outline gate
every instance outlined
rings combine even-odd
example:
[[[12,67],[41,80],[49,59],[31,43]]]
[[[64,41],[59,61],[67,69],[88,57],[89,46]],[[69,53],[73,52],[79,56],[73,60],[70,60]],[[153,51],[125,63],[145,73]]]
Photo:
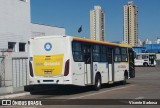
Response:
[[[0,57],[0,87],[4,87],[5,85],[5,57],[1,56]]]
[[[28,58],[26,57],[21,58],[23,57],[15,57],[13,58],[12,59],[12,75],[13,81],[12,79],[13,82],[12,83],[13,87],[19,87],[23,86],[28,85]]]

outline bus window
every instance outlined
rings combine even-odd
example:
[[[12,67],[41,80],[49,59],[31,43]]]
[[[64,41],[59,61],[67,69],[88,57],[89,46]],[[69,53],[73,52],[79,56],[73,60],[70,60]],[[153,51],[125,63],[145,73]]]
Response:
[[[75,51],[81,51],[81,44],[77,42],[73,42],[72,46],[72,50]]]
[[[122,61],[123,61],[127,62],[128,60],[127,55],[122,55]]]
[[[101,60],[99,61],[103,62],[107,62],[107,50],[105,49],[108,49],[104,46],[101,46],[101,55],[100,53]]]
[[[120,54],[120,48],[115,48],[115,54]]]
[[[121,60],[121,55],[115,55],[115,62],[119,62],[123,60]]]
[[[107,61],[107,57],[106,54],[101,54],[101,60],[102,62],[106,62]]]
[[[120,62],[121,61],[120,48],[115,48],[115,52],[114,61],[116,62]]]
[[[87,45],[83,44],[83,48],[84,60],[85,64],[90,64],[91,62],[91,45]]]
[[[78,62],[83,61],[83,57],[81,52],[73,52],[73,55],[74,61]]]
[[[93,61],[95,62],[99,62],[100,60],[100,46],[98,45],[94,45],[93,48]]]
[[[123,62],[127,62],[128,61],[127,50],[126,48],[121,48],[121,52],[122,60]]]
[[[113,61],[113,48],[108,47],[106,48],[107,52],[107,59],[109,63],[112,63]]]
[[[75,62],[82,62],[83,60],[83,55],[81,45],[81,43],[75,42],[72,43],[72,48],[73,58]]]
[[[148,55],[142,55],[142,59],[148,59]]]
[[[121,48],[121,54],[127,54],[127,52],[126,48]]]
[[[137,54],[136,59],[141,59],[141,57],[142,56],[138,55]]]

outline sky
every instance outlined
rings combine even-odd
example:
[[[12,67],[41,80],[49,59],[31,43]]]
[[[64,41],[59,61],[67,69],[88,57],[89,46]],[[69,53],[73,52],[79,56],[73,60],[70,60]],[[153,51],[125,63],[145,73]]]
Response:
[[[116,42],[114,41],[122,41],[123,39],[123,6],[129,2],[127,1],[132,1],[130,0],[31,0],[31,22],[34,23],[44,24],[54,26],[64,27],[66,30],[66,35],[89,38],[90,36],[90,10],[94,9],[94,5],[100,5],[105,12],[106,22],[105,21],[106,31],[105,35],[106,41]],[[160,39],[160,0],[131,0],[135,3],[134,4],[138,6],[138,38],[142,41],[143,41],[148,38],[148,39],[155,42],[158,36]],[[78,34],[78,29],[82,24],[82,32]]]

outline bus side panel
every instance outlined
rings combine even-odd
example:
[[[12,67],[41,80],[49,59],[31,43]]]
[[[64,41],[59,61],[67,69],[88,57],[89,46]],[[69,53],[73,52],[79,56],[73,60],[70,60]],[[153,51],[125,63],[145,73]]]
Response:
[[[143,66],[144,60],[141,60],[135,59],[135,65],[138,66]],[[148,63],[148,60],[144,61]]]
[[[101,73],[101,81],[102,83],[108,83],[108,78],[109,76],[108,76],[108,63],[107,62],[95,62],[93,63],[93,73],[94,73],[94,77],[93,77],[93,80],[95,80],[95,76],[97,72],[100,72]],[[95,82],[95,81],[94,81]]]
[[[124,80],[124,73],[126,69],[129,73],[129,66],[128,62],[116,62],[118,63],[114,63],[114,80],[115,82]]]
[[[71,44],[72,38],[68,38],[67,43],[68,41],[67,46],[68,54],[67,52],[66,56],[69,61],[69,74],[67,76],[63,76],[63,82],[64,86],[66,84],[71,84],[72,86],[73,82],[72,78],[73,74],[73,68],[72,70],[73,64],[72,54],[71,50],[72,52]]]
[[[84,62],[74,62],[73,60],[72,65],[72,80],[74,85],[84,86],[85,84],[85,79],[84,70],[85,72],[84,67]]]

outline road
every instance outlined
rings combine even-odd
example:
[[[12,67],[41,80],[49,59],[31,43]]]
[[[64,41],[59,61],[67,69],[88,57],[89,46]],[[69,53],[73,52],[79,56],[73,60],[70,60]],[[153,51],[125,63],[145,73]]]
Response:
[[[160,99],[160,64],[158,61],[158,65],[155,67],[136,67],[136,78],[127,80],[127,84],[125,85],[121,85],[118,83],[117,83],[113,85],[103,85],[102,89],[98,91],[96,91],[92,90],[92,87],[73,87],[75,88],[67,87],[56,88],[51,87],[51,88],[52,89],[41,92],[32,92],[32,95],[16,98],[17,99],[65,99],[63,100],[68,101],[71,99],[116,99],[130,99],[134,100],[139,99]],[[87,105],[89,106],[81,105],[50,105],[46,106],[40,106],[48,108],[51,107],[53,108],[58,107],[62,108],[63,107],[72,108],[76,107],[83,108],[81,107],[95,108],[99,107],[106,108],[106,105],[103,105],[97,106],[99,105]],[[160,107],[160,106],[154,105],[155,106],[149,105],[150,106],[144,105],[146,106],[138,105],[125,105],[127,107],[134,108],[149,107],[147,108],[156,107]],[[123,105],[116,105],[110,106],[112,105],[107,105],[108,106],[115,108],[115,107],[122,108],[125,106]],[[38,106],[33,106],[36,107]]]

